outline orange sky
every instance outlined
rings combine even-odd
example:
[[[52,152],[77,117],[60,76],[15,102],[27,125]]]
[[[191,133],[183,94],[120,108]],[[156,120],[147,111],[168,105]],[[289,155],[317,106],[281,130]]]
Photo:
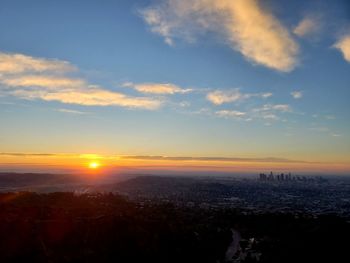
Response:
[[[274,171],[279,172],[308,173],[337,174],[346,174],[350,172],[350,165],[345,163],[307,162],[284,159],[252,158],[194,157],[175,157],[153,156],[106,156],[91,154],[45,154],[5,154],[3,153],[0,158],[0,170],[5,171],[9,169],[13,171],[20,171],[24,168],[29,171],[33,170],[37,171],[52,172],[60,169],[72,172],[86,172],[90,170],[89,165],[93,162],[99,163],[99,167],[95,170],[102,173],[107,172],[117,172],[126,169],[134,169],[141,172],[162,171],[167,170],[177,172],[183,171],[212,172],[253,173]]]

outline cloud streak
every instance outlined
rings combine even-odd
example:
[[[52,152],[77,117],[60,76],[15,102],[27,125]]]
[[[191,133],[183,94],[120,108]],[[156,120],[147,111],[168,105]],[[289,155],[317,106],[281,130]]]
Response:
[[[176,85],[169,83],[142,83],[136,84],[128,82],[129,83],[125,83],[121,86],[125,87],[129,87],[134,89],[138,91],[138,92],[151,94],[166,95],[171,95],[177,93],[181,93],[181,94],[190,92],[193,90],[191,89],[184,89]]]
[[[292,113],[293,111],[291,107],[287,104],[266,104],[259,108],[253,108],[251,112],[252,118],[261,119],[267,121],[276,121],[281,120],[281,119],[280,115],[286,113]]]
[[[266,93],[242,93],[237,87],[236,89],[224,90],[217,90],[209,92],[206,97],[210,102],[216,105],[220,105],[226,103],[242,101],[248,99],[252,97],[259,97],[265,99],[270,97],[274,94],[268,92]]]
[[[119,158],[123,159],[140,160],[146,160],[167,161],[200,161],[213,162],[217,161],[222,162],[261,162],[266,163],[264,162],[271,163],[308,163],[305,161],[293,160],[281,158],[268,157],[266,158],[250,158],[228,157],[187,157],[189,156],[181,157],[157,156],[122,156]]]
[[[87,89],[77,90],[52,91],[44,90],[17,90],[11,93],[13,95],[20,98],[25,99],[33,100],[34,99],[41,99],[47,101],[57,101],[62,103],[71,104],[75,104],[87,106],[118,106],[132,108],[136,108],[152,110],[157,109],[161,106],[162,102],[151,98],[136,97],[128,96],[124,94],[110,91],[98,88],[85,88]]]
[[[148,97],[137,97],[109,90],[99,86],[88,83],[86,80],[68,76],[66,75],[78,69],[65,61],[36,58],[20,54],[0,53],[0,85],[0,90],[5,94],[28,100],[34,100],[38,99],[46,101],[56,101],[67,104],[74,104],[88,106],[117,106],[131,108],[153,110],[158,109],[163,103],[160,99]]]
[[[38,58],[33,57],[21,54],[17,54],[7,53],[0,52],[0,73],[11,74],[16,74],[26,72],[49,72],[47,71],[63,73],[73,71],[78,69],[66,61],[52,59]]]
[[[192,161],[215,162],[245,162],[278,163],[308,163],[310,162],[300,160],[296,160],[281,158],[272,157],[260,158],[245,158],[239,157],[205,156],[195,156],[197,157],[189,156],[165,156],[159,155],[155,156],[151,155],[98,155],[67,153],[33,153],[11,152],[0,152],[0,156],[15,157],[61,157],[65,158],[69,157],[74,158],[93,159],[126,160],[163,161]]]
[[[56,109],[56,111],[63,113],[73,114],[78,115],[84,115],[89,113],[70,109],[68,109],[62,108],[60,109]]]
[[[285,114],[289,113],[290,114],[294,112],[291,106],[287,104],[265,104],[260,107],[256,108],[245,107],[245,111],[238,110],[224,109],[216,111],[212,111],[211,109],[207,109],[205,108],[193,113],[198,114],[203,114],[205,115],[228,119],[250,121],[257,120],[261,120],[265,122],[265,124],[269,124],[271,125],[270,121],[281,121],[286,122],[287,120]],[[259,96],[262,97],[262,95]]]
[[[233,110],[220,110],[222,111],[218,111],[217,110],[216,115],[220,117],[233,118],[238,118],[238,119],[243,117],[247,114],[244,112]]]
[[[198,35],[203,35],[208,32],[212,32],[217,34],[222,38],[223,42],[228,44],[231,48],[239,52],[248,60],[255,64],[259,64],[283,72],[288,72],[294,69],[297,64],[297,57],[299,49],[297,44],[293,39],[288,31],[276,17],[265,8],[261,6],[261,2],[254,0],[167,0],[160,3],[141,10],[140,13],[144,20],[150,27],[151,31],[164,37],[166,43],[173,46],[175,38],[182,38],[188,41],[193,42]]]
[[[63,77],[51,76],[45,75],[47,76],[35,75],[17,75],[10,77],[0,78],[1,83],[5,84],[6,86],[15,87],[38,87],[47,89],[51,89],[70,88],[72,89],[77,88],[81,88],[87,85],[84,80]]]
[[[264,107],[254,109],[253,111],[257,112],[272,111],[288,112],[292,112],[292,111],[291,107],[287,104],[266,104],[262,106]]]

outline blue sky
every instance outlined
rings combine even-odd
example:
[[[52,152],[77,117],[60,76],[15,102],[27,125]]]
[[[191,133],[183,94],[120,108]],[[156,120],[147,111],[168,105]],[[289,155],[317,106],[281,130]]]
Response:
[[[4,153],[14,152],[33,153],[84,153],[133,155],[205,156],[264,158],[271,157],[310,161],[350,163],[350,106],[350,6],[348,1],[287,1],[267,0],[241,2],[195,0],[151,1],[20,1],[2,1],[0,11],[0,122],[0,151]]]

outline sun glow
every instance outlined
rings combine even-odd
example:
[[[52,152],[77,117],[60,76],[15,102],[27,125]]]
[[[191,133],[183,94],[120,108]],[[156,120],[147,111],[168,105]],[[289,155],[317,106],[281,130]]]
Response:
[[[90,162],[89,164],[89,168],[92,169],[96,169],[100,167],[100,163],[99,163],[95,161],[94,162]]]

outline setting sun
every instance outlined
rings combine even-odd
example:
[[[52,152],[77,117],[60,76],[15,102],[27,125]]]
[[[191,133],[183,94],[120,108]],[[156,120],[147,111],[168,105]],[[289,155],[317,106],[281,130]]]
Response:
[[[97,162],[90,162],[89,164],[89,168],[92,169],[96,169],[100,167],[100,164]]]

